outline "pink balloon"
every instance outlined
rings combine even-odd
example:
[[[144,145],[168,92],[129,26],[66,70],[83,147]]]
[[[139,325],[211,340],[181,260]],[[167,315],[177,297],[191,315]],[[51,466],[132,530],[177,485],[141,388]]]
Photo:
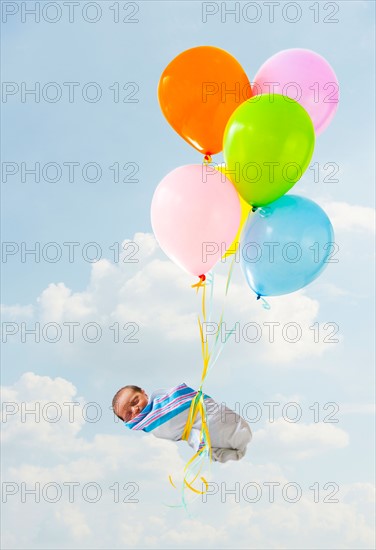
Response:
[[[264,63],[255,76],[253,90],[255,94],[277,93],[292,98],[301,104],[311,117],[317,135],[323,132],[333,118],[339,102],[339,87],[337,78],[330,64],[321,56],[313,51],[306,49],[289,49],[278,52]],[[272,87],[273,82],[278,84]]]
[[[165,176],[156,189],[151,203],[151,222],[156,239],[167,256],[186,271],[198,276],[207,273],[223,255],[226,249],[230,247],[236,235],[240,222],[241,208],[237,192],[231,182],[218,171],[209,166],[201,165],[185,165],[177,168]]]

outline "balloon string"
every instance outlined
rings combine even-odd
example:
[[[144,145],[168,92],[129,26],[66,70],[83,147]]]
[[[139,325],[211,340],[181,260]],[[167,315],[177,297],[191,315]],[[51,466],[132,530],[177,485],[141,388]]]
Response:
[[[209,273],[207,279],[204,274],[199,276],[200,280],[199,282],[191,286],[196,289],[196,294],[201,287],[202,291],[201,310],[202,308],[202,322],[199,315],[198,318],[203,361],[203,368],[200,385],[191,403],[186,424],[181,439],[188,440],[198,414],[201,419],[200,442],[197,450],[185,466],[183,482],[181,491],[182,503],[179,507],[183,506],[187,510],[185,495],[186,488],[198,495],[204,494],[208,488],[208,483],[204,477],[200,475],[206,458],[209,458],[209,467],[212,459],[212,451],[204,395],[202,388],[208,372],[215,364],[224,346],[234,329],[227,335],[217,352],[219,337],[222,333],[222,322],[225,304],[223,306],[219,324],[217,328],[215,341],[210,351],[208,341],[204,337],[203,326],[207,322],[206,317],[206,289],[207,285],[211,284],[210,301],[210,315],[212,302],[214,282],[214,274]],[[229,272],[227,277],[224,302],[227,296],[232,274],[235,259],[235,255],[230,266]],[[205,486],[205,490],[201,491],[193,486],[198,477]],[[176,488],[170,474],[169,479],[171,485]]]
[[[235,254],[231,262],[225,288],[225,295],[221,314],[216,335],[216,339],[210,352],[211,358],[214,356],[214,352],[217,348],[220,335],[221,345],[214,360],[211,363],[208,372],[213,368],[223,350],[226,343],[229,338],[233,333],[235,329],[236,325],[230,330],[225,338],[224,343],[222,337],[222,328],[223,324],[222,320],[224,315],[225,303],[228,292],[229,287],[231,280],[236,257]]]
[[[269,303],[262,297],[259,295],[257,295],[257,300],[261,299],[262,303],[262,307],[267,310],[271,309],[271,307]]]
[[[213,296],[214,282],[214,271],[213,273],[209,272],[207,276],[207,282],[210,286],[211,290],[210,292],[209,309],[209,313],[208,322],[212,321],[211,320],[212,312]]]

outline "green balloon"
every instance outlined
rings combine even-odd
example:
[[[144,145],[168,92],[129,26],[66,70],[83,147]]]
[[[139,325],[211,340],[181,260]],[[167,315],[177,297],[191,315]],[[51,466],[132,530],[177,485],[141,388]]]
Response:
[[[233,113],[226,126],[223,141],[223,149],[226,166],[226,175],[232,182],[244,200],[252,206],[263,206],[275,201],[293,187],[303,174],[308,166],[314,150],[315,136],[314,127],[309,115],[301,105],[288,97],[277,94],[265,94],[255,96],[241,104]]]

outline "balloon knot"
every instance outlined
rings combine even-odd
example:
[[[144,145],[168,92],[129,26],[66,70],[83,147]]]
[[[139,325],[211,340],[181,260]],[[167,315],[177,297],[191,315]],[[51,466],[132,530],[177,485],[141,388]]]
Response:
[[[191,285],[192,288],[196,288],[197,292],[199,287],[204,286],[203,284],[206,279],[206,276],[204,274],[200,274],[202,275],[199,275],[199,282],[193,285]]]
[[[204,159],[204,163],[212,163],[212,159],[210,154],[205,154]]]
[[[257,295],[257,300],[259,300],[261,296],[259,295]]]
[[[252,212],[255,212],[258,208],[259,207],[252,207]]]

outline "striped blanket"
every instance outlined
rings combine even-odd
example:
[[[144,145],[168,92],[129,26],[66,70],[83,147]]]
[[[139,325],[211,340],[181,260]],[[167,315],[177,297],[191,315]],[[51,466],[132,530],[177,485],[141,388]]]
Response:
[[[138,415],[130,421],[125,423],[126,427],[133,430],[141,430],[147,432],[151,431],[187,409],[189,409],[192,400],[198,392],[183,383],[171,389],[165,394],[152,399]]]

